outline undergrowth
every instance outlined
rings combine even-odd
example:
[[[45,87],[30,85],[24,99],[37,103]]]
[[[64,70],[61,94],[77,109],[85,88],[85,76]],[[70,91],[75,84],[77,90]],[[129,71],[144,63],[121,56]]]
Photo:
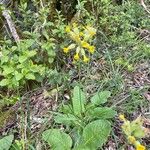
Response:
[[[0,108],[1,112],[0,118],[1,122],[0,129],[1,138],[0,143],[0,149],[4,150],[47,149],[67,150],[71,149],[76,150],[86,150],[109,149],[124,150],[128,149],[145,150],[150,148],[149,139],[150,129],[149,125],[150,121],[150,112],[149,107],[150,93],[150,72],[149,68],[150,50],[150,21],[148,12],[145,9],[138,1],[98,0],[78,0],[64,1],[50,0],[52,1],[42,0],[38,1],[34,0],[25,0],[13,2],[8,6],[1,4],[0,9],[0,25],[2,34],[0,36]],[[14,40],[7,21],[2,14],[7,9],[20,39],[17,43]],[[149,8],[148,0],[144,3]],[[13,120],[15,114],[17,119]],[[5,117],[8,113],[8,117],[4,118]],[[36,126],[36,123],[41,124]]]

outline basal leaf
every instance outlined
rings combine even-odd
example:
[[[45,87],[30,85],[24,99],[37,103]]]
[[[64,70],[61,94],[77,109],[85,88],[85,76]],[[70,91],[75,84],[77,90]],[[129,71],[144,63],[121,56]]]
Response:
[[[91,99],[91,101],[93,104],[98,105],[106,103],[108,98],[109,98],[111,94],[110,91],[101,91],[103,92],[99,92],[94,95]]]
[[[64,133],[65,132],[58,130],[60,129],[50,129],[45,131],[44,131],[42,135],[42,139],[48,143],[51,147],[52,150],[70,150],[72,146],[72,140],[68,134]]]
[[[0,139],[0,150],[9,150],[12,144],[14,137],[13,135],[8,135],[10,136],[5,136],[4,138]]]
[[[73,92],[73,96],[72,101],[74,114],[77,115],[81,115],[81,113],[85,112],[85,106],[84,105],[86,101],[85,99],[85,95],[83,91],[81,90],[79,86],[75,86]]]
[[[68,114],[58,114],[58,115],[54,117],[56,123],[61,123],[66,125],[70,125],[74,122],[78,120],[74,115]]]
[[[111,108],[105,107],[98,107],[94,109],[89,112],[91,114],[88,114],[92,117],[91,118],[106,119],[112,118],[116,115],[116,111]]]
[[[77,148],[78,150],[85,149],[95,150],[98,149],[98,148],[103,146],[103,144],[105,144],[107,140],[111,130],[111,127],[109,122],[105,120],[98,120],[94,121],[90,123],[84,128],[82,137],[82,141]]]

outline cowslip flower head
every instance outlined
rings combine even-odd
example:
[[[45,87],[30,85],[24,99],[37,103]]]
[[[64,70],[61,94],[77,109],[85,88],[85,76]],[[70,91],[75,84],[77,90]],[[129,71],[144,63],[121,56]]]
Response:
[[[136,148],[136,150],[146,150],[145,146],[144,146],[140,144],[138,144]]]
[[[137,141],[136,140],[134,136],[130,136],[129,135],[128,140],[131,144],[133,144]]]
[[[84,63],[88,62],[90,60],[86,55],[89,53],[93,54],[95,50],[95,48],[92,44],[91,46],[92,37],[96,34],[96,29],[90,26],[83,27],[82,25],[78,26],[80,25],[74,23],[74,24],[66,26],[66,29],[65,29],[73,43],[68,46],[69,47],[64,47],[63,49],[64,53],[68,53],[71,49],[75,49],[76,52],[73,57],[75,61],[81,60],[80,59],[80,57],[84,59],[82,59]]]

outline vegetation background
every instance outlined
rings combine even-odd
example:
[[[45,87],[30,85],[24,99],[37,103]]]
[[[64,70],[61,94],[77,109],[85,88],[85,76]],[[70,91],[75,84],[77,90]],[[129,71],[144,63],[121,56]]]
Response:
[[[150,43],[150,0],[48,0],[0,0],[0,101],[0,150],[46,150],[50,149],[55,150],[95,150],[99,149],[108,150],[141,150],[150,149]]]

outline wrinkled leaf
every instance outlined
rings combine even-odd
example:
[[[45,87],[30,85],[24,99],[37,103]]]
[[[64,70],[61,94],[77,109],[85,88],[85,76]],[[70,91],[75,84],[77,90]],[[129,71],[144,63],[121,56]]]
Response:
[[[98,120],[94,121],[90,123],[85,127],[83,131],[82,140],[78,147],[76,149],[80,150],[82,149],[86,149],[84,150],[88,149],[93,150],[99,149],[98,148],[103,146],[103,144],[105,144],[107,140],[111,130],[111,127],[109,122],[105,120]]]
[[[85,108],[84,105],[86,101],[85,99],[85,95],[83,91],[81,90],[79,86],[75,86],[73,92],[73,96],[72,101],[74,114],[77,115],[81,115],[81,113],[85,112]]]
[[[91,99],[91,101],[93,104],[98,105],[106,103],[108,98],[110,97],[111,93],[108,91],[101,91],[103,92],[99,92],[94,95]]]
[[[8,135],[10,136],[5,136],[4,138],[0,139],[0,150],[9,150],[10,146],[11,147],[14,137],[13,135]]]
[[[89,114],[91,117],[91,118],[106,119],[113,118],[116,114],[116,110],[115,112],[112,108],[104,107],[100,108],[102,107],[98,107],[94,109],[89,112]]]
[[[56,123],[61,123],[66,125],[70,125],[74,122],[78,120],[74,115],[68,114],[58,114],[58,115],[54,117]]]
[[[70,150],[72,146],[72,140],[68,134],[64,133],[65,132],[58,130],[60,129],[50,129],[45,131],[44,131],[42,135],[42,139],[48,143],[51,147],[52,150]]]

